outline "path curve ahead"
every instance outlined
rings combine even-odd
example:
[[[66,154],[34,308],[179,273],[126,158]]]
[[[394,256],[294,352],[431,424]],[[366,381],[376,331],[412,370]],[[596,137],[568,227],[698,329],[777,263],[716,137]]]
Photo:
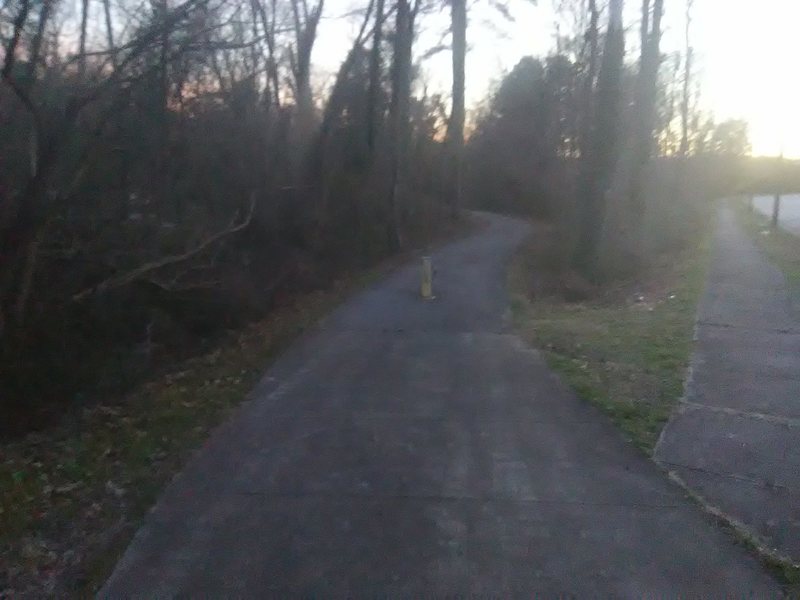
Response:
[[[522,221],[487,215],[487,227],[434,253],[437,299],[428,303],[417,297],[418,274],[415,264],[400,270],[343,305],[272,367],[247,404],[225,424],[164,492],[101,592],[100,597],[229,596],[397,596],[573,594],[583,596],[674,596],[678,593],[775,595],[776,585],[753,559],[671,485],[655,465],[633,449],[598,411],[580,401],[548,371],[541,357],[508,330],[504,264],[529,231]]]

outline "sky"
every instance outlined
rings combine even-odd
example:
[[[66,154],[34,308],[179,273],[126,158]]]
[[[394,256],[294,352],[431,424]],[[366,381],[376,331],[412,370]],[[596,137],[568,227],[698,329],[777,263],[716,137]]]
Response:
[[[712,111],[718,122],[732,117],[748,120],[753,154],[774,156],[783,152],[787,157],[800,158],[800,76],[794,56],[800,55],[800,44],[795,43],[800,16],[800,0],[694,0],[692,40],[701,90],[700,104],[703,109]],[[489,0],[471,0],[469,17],[466,92],[468,107],[473,107],[486,98],[495,83],[525,55],[543,56],[554,47],[556,14],[552,0],[540,0],[535,5],[529,0],[509,0],[514,22],[509,22],[493,9]],[[355,34],[357,22],[337,17],[362,4],[353,0],[327,0],[325,22],[320,28],[313,59],[321,75],[335,73]],[[685,0],[665,0],[663,52],[683,49]],[[450,93],[450,52],[442,52],[424,61],[422,81],[429,91]],[[421,31],[415,49],[418,55],[439,43],[448,25],[449,13],[443,11],[420,18]],[[626,26],[637,28],[640,0],[627,0]],[[634,30],[629,52],[636,52]]]

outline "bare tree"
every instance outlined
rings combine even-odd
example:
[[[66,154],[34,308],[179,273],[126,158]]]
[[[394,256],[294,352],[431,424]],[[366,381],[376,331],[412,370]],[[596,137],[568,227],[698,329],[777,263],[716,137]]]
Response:
[[[268,96],[271,102],[279,109],[281,105],[280,92],[280,85],[278,71],[276,51],[276,12],[277,0],[270,0],[271,13],[268,17],[264,4],[264,0],[251,0],[256,13],[260,18],[261,26],[263,30],[263,35],[267,48],[267,73],[269,85]]]
[[[619,122],[623,60],[624,56],[623,0],[610,0],[608,12],[608,25],[598,80],[597,107],[588,151],[582,159],[580,179],[578,187],[579,218],[578,229],[578,239],[572,261],[573,266],[587,277],[595,277],[599,245],[605,221],[606,197],[616,167],[619,151],[620,126]]]
[[[369,82],[367,102],[367,118],[366,129],[367,145],[371,156],[374,155],[380,117],[381,78],[382,69],[381,60],[381,49],[383,36],[384,16],[384,0],[377,0],[372,37],[372,45],[370,53],[369,74]]]
[[[110,0],[103,0],[103,4],[106,32],[106,38],[108,50],[110,53],[110,58],[115,69],[116,68],[117,62],[114,40],[114,35],[112,18],[111,13]]]
[[[464,144],[465,100],[465,70],[467,17],[466,0],[451,0],[452,65],[452,104],[447,133],[447,140],[451,156],[449,180],[450,188],[448,192],[450,208],[453,214],[457,213],[462,204],[462,179]]]
[[[242,324],[242,315],[264,314],[277,293],[322,285],[340,272],[369,264],[409,239],[436,230],[437,219],[444,217],[439,169],[445,155],[436,124],[447,118],[440,98],[412,97],[414,29],[421,0],[365,0],[357,12],[362,26],[326,97],[314,97],[311,58],[318,27],[323,27],[323,0],[150,0],[131,2],[80,0],[75,11],[57,10],[57,0],[0,0],[0,112],[3,120],[0,155],[0,413],[40,411],[29,384],[54,366],[70,376],[46,412],[57,415],[64,398],[91,387],[108,354],[135,345],[153,313],[167,313],[170,331],[147,331],[161,343],[171,338],[183,353],[197,305],[211,309],[214,330]],[[53,350],[72,344],[83,350],[72,357]],[[389,84],[385,67],[393,50]],[[453,114],[451,136],[461,120]]]
[[[345,106],[345,95],[350,76],[358,61],[364,56],[365,35],[375,4],[375,0],[370,0],[365,12],[361,26],[352,46],[338,72],[323,113],[317,141],[312,151],[310,170],[312,180],[316,183],[321,183],[320,204],[320,218],[324,218],[327,212],[330,193],[329,186],[327,181],[328,171],[332,170],[327,163],[329,157],[328,146],[336,120],[341,116]]]
[[[40,59],[43,41],[45,32],[49,19],[54,0],[44,0],[41,6],[37,26],[31,45],[30,55],[28,58],[28,80],[33,81],[35,77],[35,72]]]
[[[597,74],[599,46],[599,18],[600,14],[596,0],[588,0],[588,26],[585,34],[586,52],[586,61],[581,98],[582,107],[581,112],[580,138],[581,152],[583,152],[588,148],[594,115],[594,90]]]
[[[54,210],[66,203],[85,174],[99,136],[110,118],[127,99],[126,93],[110,94],[113,98],[98,117],[95,131],[89,135],[86,144],[78,153],[76,164],[67,180],[57,187],[54,180],[63,148],[72,138],[80,114],[86,107],[105,95],[115,90],[121,79],[121,73],[116,72],[92,90],[68,97],[59,121],[54,121],[43,113],[43,108],[31,98],[28,90],[17,79],[14,68],[20,32],[25,25],[30,12],[29,0],[24,0],[15,20],[15,33],[9,43],[1,75],[3,81],[11,88],[33,122],[35,139],[40,141],[36,148],[35,167],[13,199],[14,207],[6,211],[7,217],[0,225],[0,251],[6,259],[0,282],[0,321],[4,322],[6,334],[10,323],[19,332],[24,324],[43,239]],[[186,0],[161,21],[142,31],[140,35],[129,43],[125,66],[134,66],[161,36],[164,29],[174,27],[185,19],[202,0]],[[128,72],[128,85],[142,76]]]
[[[392,73],[392,94],[390,108],[391,175],[388,208],[388,236],[390,244],[396,248],[403,246],[400,214],[408,168],[408,158],[410,131],[409,125],[412,59],[412,50],[414,34],[414,22],[419,4],[418,0],[412,9],[409,0],[397,0],[394,39]]]
[[[652,18],[650,18],[650,0],[643,0],[642,9],[640,67],[636,87],[635,122],[632,145],[632,164],[629,195],[630,201],[630,220],[633,237],[638,238],[641,232],[641,227],[645,206],[644,192],[645,172],[653,152],[657,94],[658,88],[658,76],[661,59],[660,47],[661,35],[661,24],[663,13],[663,0],[653,0],[652,11]]]
[[[79,78],[83,79],[86,68],[86,46],[87,26],[89,15],[89,0],[82,0],[81,5],[81,20],[79,40],[78,60]]]
[[[687,0],[685,18],[685,28],[684,69],[682,93],[681,106],[681,140],[678,154],[682,157],[686,157],[689,151],[690,108],[693,54],[693,49],[691,45],[691,31],[693,0]]]
[[[290,49],[290,58],[294,83],[295,98],[299,117],[302,123],[308,124],[313,109],[310,84],[310,65],[311,55],[316,38],[318,25],[323,10],[324,0],[320,0],[309,9],[307,0],[291,0],[291,6],[293,19],[295,40],[294,47]]]

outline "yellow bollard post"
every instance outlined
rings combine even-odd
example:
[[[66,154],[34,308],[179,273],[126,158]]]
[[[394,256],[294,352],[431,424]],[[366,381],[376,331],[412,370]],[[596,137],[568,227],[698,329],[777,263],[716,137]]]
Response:
[[[421,295],[423,299],[430,300],[434,298],[432,288],[432,279],[433,278],[431,257],[427,256],[422,257],[421,280]]]

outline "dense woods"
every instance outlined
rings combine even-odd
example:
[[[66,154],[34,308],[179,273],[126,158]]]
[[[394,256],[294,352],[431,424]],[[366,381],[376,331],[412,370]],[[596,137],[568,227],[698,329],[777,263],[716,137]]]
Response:
[[[665,54],[661,50],[662,22],[666,4],[659,0],[641,0],[639,22],[625,24],[623,17],[630,14],[620,1],[575,0],[557,3],[570,29],[560,29],[556,49],[545,58],[525,57],[502,79],[490,99],[475,116],[468,152],[468,192],[470,204],[543,218],[558,223],[560,244],[553,254],[560,269],[573,272],[588,282],[600,282],[609,277],[634,274],[647,266],[647,261],[690,240],[707,210],[707,199],[737,189],[754,180],[744,167],[750,164],[747,124],[737,119],[716,123],[713,116],[700,109],[698,85],[693,79],[689,2],[684,52]]]
[[[4,427],[12,426],[11,414],[35,423],[105,377],[115,388],[156,364],[159,357],[178,354],[225,328],[234,327],[266,311],[288,293],[321,287],[345,269],[360,269],[399,248],[431,235],[442,218],[437,115],[430,99],[412,94],[414,22],[428,5],[374,0],[350,16],[361,25],[331,87],[322,95],[312,79],[311,57],[325,7],[323,0],[194,0],[144,3],[83,0],[79,6],[53,0],[11,0],[0,11],[0,33],[3,43],[0,158],[0,381]]]
[[[94,596],[158,497],[199,451],[208,453],[187,470],[200,483],[176,488],[188,519],[154,533],[155,544],[175,526],[192,537],[190,546],[155,554],[153,566],[221,558],[221,573],[243,573],[242,586],[272,583],[272,563],[332,591],[347,556],[374,556],[393,571],[388,589],[407,589],[390,562],[421,547],[420,560],[405,561],[420,582],[447,585],[459,574],[489,590],[495,564],[501,590],[519,565],[466,560],[461,549],[502,542],[521,511],[473,531],[474,509],[444,520],[434,507],[460,498],[419,498],[414,489],[455,481],[467,499],[487,481],[534,476],[542,457],[536,425],[554,388],[541,360],[582,398],[600,407],[638,447],[650,453],[684,390],[698,300],[706,275],[714,198],[735,194],[774,194],[800,191],[800,161],[751,156],[747,122],[719,119],[705,109],[702,56],[694,50],[695,38],[710,26],[690,0],[48,0],[0,0],[0,598]],[[346,318],[286,349],[348,296],[400,263],[410,264],[440,242],[474,233],[475,239],[432,253],[435,296],[424,300],[405,277],[384,279],[363,302],[349,302],[347,309],[366,307],[363,320]],[[506,71],[488,69],[482,51],[516,28],[517,48],[550,48],[502,58]],[[587,458],[589,480],[599,463],[568,435],[550,450],[556,467]],[[797,240],[765,235],[755,213],[748,215],[759,242],[786,244],[776,256],[796,254]],[[469,216],[476,209],[531,220],[527,241],[520,223]],[[539,520],[530,540],[564,528],[560,518]],[[513,480],[498,502],[529,501]],[[496,303],[507,299],[501,335],[492,334]],[[339,534],[357,540],[358,554],[339,554]],[[356,565],[347,576],[369,579],[372,563]],[[471,383],[480,379],[492,388],[484,399]],[[448,318],[455,289],[459,293],[456,320]],[[436,456],[421,458],[429,437]],[[537,582],[560,582],[537,570]],[[448,315],[441,324],[419,315]],[[640,577],[619,560],[624,576]]]
[[[549,57],[525,57],[503,78],[483,107],[468,116],[463,85],[469,68],[469,5],[463,0],[368,0],[348,14],[357,30],[336,76],[326,87],[313,77],[314,44],[330,9],[324,0],[80,0],[8,0],[0,6],[0,363],[0,410],[5,434],[38,427],[98,393],[122,389],[165,360],[195,352],[221,332],[264,314],[290,294],[323,287],[339,274],[360,268],[433,236],[466,205],[557,220],[564,230],[563,266],[592,281],[602,277],[604,244],[635,269],[655,244],[680,243],[656,237],[649,225],[670,210],[673,217],[697,196],[687,192],[707,170],[702,161],[728,160],[748,153],[745,123],[717,122],[698,111],[691,67],[690,15],[683,55],[665,56],[659,48],[664,0],[642,0],[638,56],[626,32],[622,0],[573,0],[559,3],[574,30],[561,33]],[[422,57],[414,45],[421,22],[442,10],[451,18],[452,92],[449,104],[417,83]],[[514,8],[497,3],[503,15]]]

